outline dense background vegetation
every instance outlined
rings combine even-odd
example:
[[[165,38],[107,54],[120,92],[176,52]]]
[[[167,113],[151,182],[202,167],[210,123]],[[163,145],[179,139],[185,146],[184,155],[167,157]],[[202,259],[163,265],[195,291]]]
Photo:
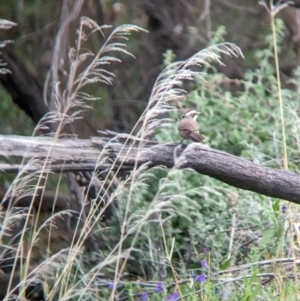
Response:
[[[81,16],[87,16],[100,25],[111,24],[113,28],[103,28],[104,38],[99,30],[85,41],[81,31],[79,35],[84,43],[80,50],[96,52],[108,41],[112,30],[125,23],[138,25],[150,32],[133,32],[126,43],[127,49],[136,59],[123,52],[109,52],[109,56],[119,58],[122,62],[111,61],[103,68],[115,74],[112,85],[92,81],[81,90],[100,99],[86,103],[91,107],[82,113],[83,119],[72,121],[71,132],[85,138],[96,135],[98,130],[106,129],[129,133],[137,122],[136,134],[143,127],[139,117],[150,102],[149,98],[156,79],[162,70],[178,60],[186,60],[200,50],[225,41],[233,42],[242,49],[245,59],[222,55],[223,67],[215,62],[200,69],[202,78],[191,82],[184,81],[181,86],[188,93],[168,104],[178,109],[170,112],[170,116],[177,121],[182,108],[190,107],[200,111],[199,124],[209,146],[250,160],[269,167],[283,168],[284,146],[287,150],[288,169],[298,173],[299,127],[299,86],[297,32],[291,21],[300,19],[299,13],[295,7],[283,8],[274,20],[266,8],[255,1],[181,1],[86,1],[74,16],[79,1],[0,1],[1,17],[17,23],[11,30],[1,30],[1,40],[13,40],[15,44],[4,47],[2,58],[16,64],[20,74],[0,75],[0,109],[0,134],[31,135],[38,120],[35,108],[47,111],[55,109],[55,95],[70,97],[75,81],[70,86],[71,62],[68,49],[75,47]],[[80,298],[106,300],[110,298],[156,300],[181,298],[185,300],[297,300],[299,292],[296,260],[299,247],[299,219],[297,206],[246,191],[239,190],[205,176],[188,171],[158,167],[147,171],[137,170],[133,175],[121,175],[112,186],[104,189],[110,204],[114,204],[111,215],[104,219],[99,208],[91,209],[86,218],[96,222],[95,236],[100,249],[96,251],[86,250],[75,244],[68,230],[55,232],[54,225],[50,224],[51,240],[48,227],[49,212],[34,212],[33,232],[24,234],[25,246],[15,245],[18,254],[30,259],[20,269],[21,281],[31,270],[38,279],[42,278],[46,292],[51,300],[56,297],[76,300]],[[1,175],[1,191],[11,191],[18,194],[24,193],[27,184],[36,187],[45,185],[50,190],[62,195],[68,195],[70,186],[66,177],[48,174],[46,182],[40,182],[41,174],[17,182],[12,175]],[[161,142],[178,141],[175,122],[170,126],[158,128],[150,137]],[[10,211],[1,218],[8,230],[25,212]],[[77,77],[92,62],[88,60],[76,70]],[[280,86],[278,84],[275,59],[279,58]],[[83,106],[69,105],[69,115]],[[3,234],[3,251],[9,239]],[[282,135],[282,121],[285,129],[286,139]],[[89,204],[97,201],[89,195]],[[105,175],[100,183],[107,186]],[[283,106],[279,100],[278,94],[282,94]],[[105,73],[104,82],[111,75]],[[60,81],[60,89],[53,88]],[[54,222],[64,224],[66,220]],[[272,33],[272,21],[275,29]]]

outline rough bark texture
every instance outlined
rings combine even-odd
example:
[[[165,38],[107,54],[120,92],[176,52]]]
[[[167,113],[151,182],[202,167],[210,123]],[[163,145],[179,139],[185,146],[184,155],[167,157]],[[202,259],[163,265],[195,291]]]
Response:
[[[227,153],[209,148],[200,144],[180,145],[172,143],[161,144],[151,141],[144,141],[136,140],[131,136],[121,134],[112,139],[107,137],[84,140],[75,139],[62,139],[56,142],[49,138],[35,138],[12,136],[0,136],[0,157],[12,158],[23,157],[30,158],[34,157],[45,158],[51,154],[51,163],[48,167],[52,172],[87,170],[103,170],[111,167],[113,162],[114,168],[132,169],[136,166],[147,165],[148,167],[163,166],[170,168],[174,167],[174,157],[176,168],[190,168],[201,174],[212,177],[235,187],[259,193],[268,196],[286,200],[300,204],[300,176],[291,172],[265,167]],[[0,171],[16,171],[20,166],[8,165],[0,164]],[[39,167],[33,166],[26,171],[34,171]],[[112,133],[107,132],[108,136],[112,136]]]
[[[45,114],[49,112],[48,108],[44,103],[42,99],[43,89],[41,85],[38,81],[27,69],[23,63],[14,53],[10,47],[5,47],[1,52],[2,57],[4,62],[7,63],[6,68],[12,73],[0,74],[0,82],[5,88],[11,96],[14,103],[18,106],[32,119],[35,124],[37,124]],[[44,134],[50,131],[43,131]]]
[[[294,48],[297,54],[297,61],[298,67],[300,64],[300,10],[293,7],[286,7],[288,8],[284,8],[281,12],[281,16],[290,32],[292,40],[294,44]],[[300,1],[298,1],[297,7],[300,7]]]
[[[253,163],[245,159],[240,158],[227,153],[210,149],[206,149],[193,143],[184,152],[182,157],[177,164],[178,167],[183,168],[192,168],[198,172],[209,176],[219,180],[232,186],[246,190],[253,191],[268,196],[287,200],[295,203],[300,204],[300,175],[295,174],[284,170],[269,168]]]

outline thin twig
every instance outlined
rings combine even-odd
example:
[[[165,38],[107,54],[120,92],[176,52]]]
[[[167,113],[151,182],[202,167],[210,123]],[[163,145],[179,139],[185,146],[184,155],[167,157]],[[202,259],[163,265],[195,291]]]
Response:
[[[232,216],[232,220],[231,231],[230,240],[228,254],[227,258],[229,259],[231,256],[233,243],[235,231],[236,223],[236,213],[234,212]]]

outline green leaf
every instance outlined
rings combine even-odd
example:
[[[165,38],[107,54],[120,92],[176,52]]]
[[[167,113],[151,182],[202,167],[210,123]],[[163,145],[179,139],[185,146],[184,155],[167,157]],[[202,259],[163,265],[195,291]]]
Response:
[[[232,258],[230,258],[228,259],[223,262],[222,263],[220,267],[221,270],[223,270],[227,269],[230,265]]]
[[[249,301],[251,300],[255,300],[255,299],[258,294],[260,290],[260,286],[257,285],[252,292],[251,296],[250,297]]]
[[[272,206],[273,210],[274,213],[276,218],[278,217],[280,206],[280,202],[278,198],[277,200],[273,201],[273,202]]]
[[[269,243],[270,243],[270,241],[274,239],[275,232],[274,229],[269,229],[265,231],[263,235],[258,244],[259,248],[264,247]]]

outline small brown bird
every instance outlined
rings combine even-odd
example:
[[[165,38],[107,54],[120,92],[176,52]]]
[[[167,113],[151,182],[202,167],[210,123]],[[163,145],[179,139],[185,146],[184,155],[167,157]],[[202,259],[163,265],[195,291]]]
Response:
[[[199,130],[199,126],[196,120],[198,116],[201,113],[199,113],[194,110],[190,110],[183,115],[182,114],[181,119],[178,125],[178,129],[180,137],[184,139],[191,140],[194,142],[200,142],[206,139],[200,134]]]

